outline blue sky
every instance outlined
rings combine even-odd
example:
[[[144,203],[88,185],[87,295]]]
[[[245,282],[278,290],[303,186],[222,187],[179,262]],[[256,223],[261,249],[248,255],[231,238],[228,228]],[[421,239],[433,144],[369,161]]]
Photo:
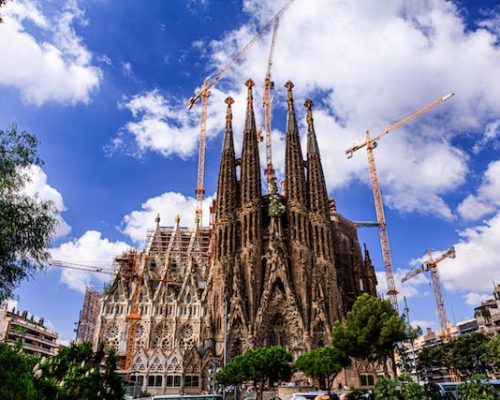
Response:
[[[279,177],[283,175],[284,82],[292,80],[304,134],[304,100],[310,96],[315,104],[314,116],[329,191],[337,200],[338,211],[351,220],[375,220],[365,154],[361,151],[348,161],[343,151],[362,138],[366,128],[375,133],[423,105],[453,90],[457,96],[382,140],[376,153],[396,274],[400,278],[422,258],[429,247],[442,251],[455,244],[458,258],[443,262],[440,267],[450,319],[461,320],[472,316],[472,307],[491,292],[492,281],[500,281],[498,254],[500,239],[500,97],[500,9],[496,1],[390,0],[381,9],[379,0],[296,0],[280,22],[272,75],[276,84],[273,119],[273,156]],[[199,106],[188,112],[184,105],[207,76],[226,63],[285,2],[281,0],[263,2],[255,0],[85,1],[40,0],[36,1],[11,1],[3,11],[6,22],[0,26],[0,124],[4,130],[13,123],[39,136],[43,170],[35,169],[27,191],[54,202],[60,210],[58,232],[52,251],[54,258],[76,262],[110,264],[113,256],[131,247],[140,247],[158,211],[164,225],[172,225],[176,212],[182,216],[182,225],[192,225],[196,177]],[[21,285],[15,297],[19,307],[46,318],[65,341],[72,338],[86,283],[102,289],[106,277],[51,268]],[[270,42],[269,33],[253,46],[244,59],[221,80],[210,96],[205,185],[208,197],[214,196],[226,96],[234,96],[235,132],[241,132],[245,102],[245,79],[252,78],[256,83],[256,97],[260,99]],[[423,275],[397,288],[408,297],[412,318],[424,326],[437,326],[434,298],[427,277]],[[367,244],[379,273],[380,291],[385,291],[377,230],[361,229],[359,239]],[[241,134],[236,134],[236,148],[241,146]]]

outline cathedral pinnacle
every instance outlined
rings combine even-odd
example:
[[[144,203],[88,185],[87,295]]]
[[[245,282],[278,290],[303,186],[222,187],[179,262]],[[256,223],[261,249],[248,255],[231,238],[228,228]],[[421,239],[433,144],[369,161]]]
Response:
[[[231,128],[232,119],[233,115],[232,114],[232,110],[231,105],[235,103],[234,102],[233,97],[229,96],[225,99],[225,103],[227,104],[226,117],[226,128],[229,129]]]
[[[253,81],[254,80],[248,79],[245,83],[248,89],[247,94],[247,110],[253,110],[253,92],[252,87],[255,85]]]
[[[319,154],[319,150],[318,146],[315,132],[314,127],[314,121],[312,112],[312,108],[314,104],[311,99],[307,99],[304,104],[307,109],[307,114],[306,119],[308,127],[307,154]]]
[[[294,86],[294,85],[291,81],[287,81],[289,82],[286,82],[285,87],[287,90],[288,91],[287,96],[288,109],[290,112],[293,108],[293,97],[292,90]]]

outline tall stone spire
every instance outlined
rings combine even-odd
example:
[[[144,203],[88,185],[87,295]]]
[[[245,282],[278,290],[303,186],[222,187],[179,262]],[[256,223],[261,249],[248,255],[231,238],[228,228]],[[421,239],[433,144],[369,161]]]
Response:
[[[241,176],[240,180],[241,206],[240,220],[241,232],[241,263],[243,267],[242,281],[247,300],[247,311],[250,318],[255,315],[258,305],[260,291],[262,287],[263,276],[261,256],[262,246],[262,212],[261,179],[259,152],[253,103],[253,89],[254,83],[251,79],[245,83],[248,89],[246,119],[245,123],[241,161]]]
[[[236,163],[233,139],[232,120],[232,110],[231,106],[235,101],[229,96],[225,101],[227,105],[226,122],[218,180],[218,190],[216,202],[216,219],[233,217],[238,204],[237,197]]]
[[[306,190],[306,184],[304,168],[304,162],[301,149],[299,133],[296,118],[292,90],[294,86],[292,82],[288,81],[285,85],[288,91],[287,97],[288,109],[286,133],[285,175],[287,196],[288,202],[295,202],[307,207]]]
[[[307,142],[307,163],[308,167],[307,172],[307,187],[309,206],[310,211],[319,213],[321,217],[323,217],[328,220],[329,216],[328,198],[323,169],[322,167],[319,149],[315,132],[313,116],[312,111],[313,103],[309,98],[304,104],[307,109],[307,123],[308,127]]]
[[[288,91],[287,99],[288,109],[286,135],[285,174],[286,186],[288,230],[288,238],[291,250],[291,276],[302,316],[306,329],[309,330],[311,317],[311,272],[310,227],[308,215],[306,182],[304,169],[305,165],[301,149],[299,134],[294,107],[292,91],[293,85],[289,80],[285,86]]]
[[[260,201],[261,193],[261,180],[258,143],[256,135],[256,126],[253,105],[253,93],[252,89],[254,82],[250,79],[245,83],[248,88],[247,101],[247,108],[243,142],[243,147],[241,161],[241,200],[243,206],[256,201]]]

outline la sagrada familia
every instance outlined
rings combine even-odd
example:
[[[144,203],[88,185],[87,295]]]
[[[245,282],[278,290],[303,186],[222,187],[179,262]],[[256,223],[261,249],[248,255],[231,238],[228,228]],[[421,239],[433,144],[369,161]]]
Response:
[[[302,152],[291,82],[287,82],[287,106],[285,170],[285,181],[280,194],[274,183],[266,195],[262,194],[261,167],[252,93],[253,82],[249,79],[241,158],[235,155],[232,122],[233,99],[226,98],[227,110],[216,197],[211,209],[211,223],[208,229],[198,223],[191,229],[181,227],[179,217],[173,227],[162,227],[158,216],[155,229],[149,233],[144,251],[132,251],[117,258],[117,277],[103,295],[94,338],[96,344],[101,341],[116,349],[123,372],[130,374],[151,393],[185,392],[192,393],[208,390],[213,383],[213,370],[221,364],[225,354],[228,360],[249,348],[282,345],[296,356],[315,347],[328,345],[334,323],[345,318],[356,297],[365,292],[376,296],[376,276],[367,250],[362,251],[358,241],[356,225],[338,214],[333,198],[329,200],[314,125],[312,101],[307,100],[307,147],[305,160]]]

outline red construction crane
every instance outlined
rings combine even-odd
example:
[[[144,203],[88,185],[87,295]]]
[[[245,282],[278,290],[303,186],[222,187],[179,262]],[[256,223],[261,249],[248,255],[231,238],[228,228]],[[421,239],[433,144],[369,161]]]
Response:
[[[209,90],[241,59],[252,46],[292,4],[294,0],[289,0],[276,14],[272,19],[267,22],[264,26],[227,64],[217,72],[204,80],[201,90],[190,99],[187,104],[190,110],[201,97],[201,117],[198,160],[197,179],[197,186],[195,190],[196,203],[195,220],[201,224],[203,211],[202,212],[204,195],[205,191],[204,186],[204,174],[206,146],[206,131],[208,99],[210,94]]]
[[[417,275],[423,272],[430,272],[432,285],[435,296],[438,315],[442,329],[446,329],[448,325],[448,319],[444,299],[442,288],[437,267],[439,263],[447,258],[455,258],[456,253],[454,247],[449,248],[449,249],[436,259],[433,258],[431,250],[428,250],[428,255],[429,261],[426,262],[406,275],[400,282],[405,282]]]
[[[392,261],[387,231],[387,226],[385,218],[382,198],[380,185],[377,173],[373,151],[377,146],[379,140],[384,136],[398,128],[408,123],[454,96],[454,93],[450,93],[422,107],[405,118],[395,123],[374,137],[371,137],[367,129],[365,136],[365,141],[346,150],[346,154],[348,158],[352,157],[354,152],[364,147],[366,147],[369,168],[372,188],[375,204],[376,214],[383,259],[386,275],[388,291],[387,293],[391,303],[396,310],[398,309],[397,295],[398,291],[396,289],[393,272]]]

